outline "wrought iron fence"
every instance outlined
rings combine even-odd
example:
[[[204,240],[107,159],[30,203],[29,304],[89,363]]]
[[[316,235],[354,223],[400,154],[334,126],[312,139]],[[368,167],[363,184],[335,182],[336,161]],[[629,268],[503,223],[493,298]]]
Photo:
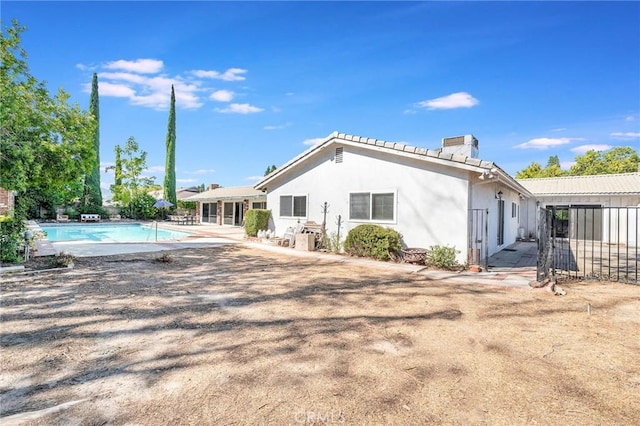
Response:
[[[540,210],[538,225],[538,281],[555,275],[577,278],[624,282],[639,284],[639,276],[640,252],[639,247],[640,207],[618,207],[572,206],[570,207],[553,207]]]

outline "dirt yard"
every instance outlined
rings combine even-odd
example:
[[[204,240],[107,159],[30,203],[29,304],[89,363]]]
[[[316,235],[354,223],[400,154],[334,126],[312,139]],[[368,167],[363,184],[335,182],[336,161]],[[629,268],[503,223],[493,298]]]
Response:
[[[640,287],[592,282],[563,284],[568,296],[556,297],[544,291],[510,289],[432,281],[423,275],[277,254],[239,246],[171,251],[172,262],[157,262],[158,253],[77,259],[75,270],[2,277],[0,383],[2,424],[163,425],[192,424],[411,424],[574,425],[595,424],[622,425],[640,424]]]

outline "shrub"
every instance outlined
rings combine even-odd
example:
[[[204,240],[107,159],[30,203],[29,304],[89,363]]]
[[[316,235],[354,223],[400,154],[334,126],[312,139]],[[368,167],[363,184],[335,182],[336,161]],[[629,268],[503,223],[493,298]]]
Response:
[[[24,233],[26,228],[21,220],[8,217],[4,217],[0,219],[0,256],[2,262],[11,263],[18,263],[23,260],[19,253],[19,248],[24,242]]]
[[[268,229],[268,222],[272,211],[265,209],[251,209],[246,212],[244,217],[245,227],[245,231],[247,236],[256,237],[259,231]]]
[[[75,259],[73,255],[64,252],[60,252],[51,258],[50,265],[55,268],[67,267],[73,263]]]
[[[453,247],[435,245],[437,246],[431,246],[426,260],[426,264],[440,269],[451,270],[458,268],[460,266],[456,259],[456,255],[460,252]]]
[[[370,257],[381,260],[388,260],[395,256],[401,249],[401,242],[402,235],[393,229],[371,224],[363,224],[352,229],[348,234],[344,242],[344,248],[347,254],[364,257]]]

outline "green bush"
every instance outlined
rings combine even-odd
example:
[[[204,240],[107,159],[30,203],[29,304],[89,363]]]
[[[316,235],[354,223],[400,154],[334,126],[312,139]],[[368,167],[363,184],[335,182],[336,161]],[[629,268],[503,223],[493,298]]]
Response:
[[[246,211],[244,218],[245,226],[245,231],[247,236],[256,237],[259,230],[266,230],[268,227],[268,222],[272,211],[265,209],[251,209]]]
[[[453,247],[436,245],[430,247],[426,262],[427,265],[446,270],[454,270],[460,266],[456,259],[456,255],[460,252]]]
[[[26,229],[22,221],[21,220],[8,217],[3,217],[0,221],[0,256],[2,262],[11,263],[19,263],[23,260],[19,253],[19,248],[24,242],[24,233]]]
[[[395,256],[401,249],[401,241],[402,235],[393,229],[371,224],[363,224],[352,229],[348,234],[344,242],[344,249],[348,254],[363,257],[369,257],[381,260],[388,260]]]

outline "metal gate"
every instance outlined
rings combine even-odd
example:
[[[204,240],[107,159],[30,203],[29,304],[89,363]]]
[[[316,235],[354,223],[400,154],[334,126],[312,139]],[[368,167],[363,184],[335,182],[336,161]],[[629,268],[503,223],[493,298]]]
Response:
[[[640,226],[640,207],[559,206],[539,210],[538,231],[538,246],[537,279],[541,281],[547,278],[564,277],[626,282],[639,285],[640,265],[639,234]]]
[[[468,253],[468,265],[480,265],[486,270],[488,266],[488,209],[470,209],[469,214]]]

